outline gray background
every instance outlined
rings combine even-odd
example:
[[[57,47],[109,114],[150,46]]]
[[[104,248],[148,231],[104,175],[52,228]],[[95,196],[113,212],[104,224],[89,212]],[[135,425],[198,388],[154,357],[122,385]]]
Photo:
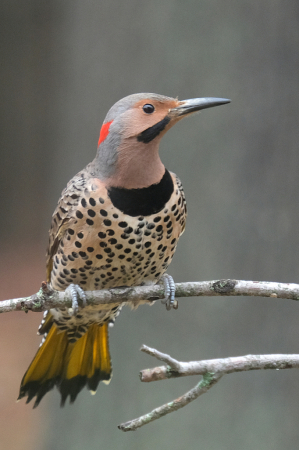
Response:
[[[224,277],[287,282],[298,282],[299,207],[298,203],[299,37],[299,2],[294,0],[227,0],[185,0],[70,1],[2,0],[0,8],[1,50],[0,243],[0,278],[2,299],[31,294],[37,291],[44,277],[44,255],[50,218],[62,189],[71,177],[93,159],[101,124],[109,107],[120,98],[135,92],[153,92],[181,98],[208,96],[232,98],[232,104],[205,111],[175,126],[163,140],[160,155],[167,168],[178,174],[183,181],[189,210],[187,226],[169,271],[177,281],[211,280]],[[1,360],[0,417],[2,425],[0,443],[8,449],[131,449],[172,448],[237,450],[297,448],[299,435],[298,376],[297,370],[254,372],[229,375],[207,394],[184,409],[151,424],[134,433],[123,433],[117,429],[117,424],[138,416],[180,395],[197,383],[198,379],[181,379],[149,384],[141,384],[137,376],[140,369],[157,365],[155,360],[139,352],[142,342],[180,359],[191,360],[263,353],[299,353],[298,311],[296,303],[288,300],[253,298],[199,298],[181,300],[178,311],[167,312],[161,304],[136,310],[124,309],[110,335],[114,374],[109,388],[102,384],[93,398],[84,389],[74,405],[60,409],[58,392],[48,394],[38,409],[15,403],[20,380],[39,343],[35,331],[40,319],[40,314],[5,314],[0,319]]]

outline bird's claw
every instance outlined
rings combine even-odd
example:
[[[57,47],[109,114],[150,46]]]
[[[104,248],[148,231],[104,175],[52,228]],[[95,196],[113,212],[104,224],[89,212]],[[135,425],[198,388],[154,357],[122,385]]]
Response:
[[[72,300],[72,311],[75,316],[78,311],[79,305],[78,300],[79,298],[82,302],[84,308],[86,305],[86,295],[84,291],[79,285],[75,284],[70,284],[65,291],[70,293]]]
[[[178,309],[178,302],[175,298],[175,290],[176,290],[174,281],[172,277],[173,276],[167,275],[169,274],[164,274],[161,279],[163,281],[164,285],[164,289],[165,297],[161,302],[166,305],[166,309],[169,310],[173,308],[174,309]]]

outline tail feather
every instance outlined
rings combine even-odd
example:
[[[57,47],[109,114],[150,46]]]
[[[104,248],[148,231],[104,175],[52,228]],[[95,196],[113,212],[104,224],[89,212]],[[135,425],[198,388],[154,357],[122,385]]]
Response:
[[[66,331],[60,332],[54,322],[44,342],[38,351],[22,380],[18,400],[28,395],[27,404],[36,396],[34,408],[38,405],[44,395],[56,385],[61,394],[61,406],[63,406],[68,396],[70,396],[70,403],[74,402],[78,394],[86,384],[88,389],[94,392],[97,388],[100,381],[110,382],[112,369],[108,341],[108,324],[102,325],[92,324],[84,335],[74,343],[69,342]]]
[[[98,353],[101,357],[101,362],[100,366],[103,373],[103,374],[107,373],[112,370],[111,369],[111,364],[109,354],[109,350],[108,333],[105,333],[102,338],[98,336],[97,342],[99,346]],[[108,384],[109,384],[111,378],[105,378],[102,380]],[[100,333],[100,331],[98,328],[97,332]]]
[[[104,382],[105,384],[109,384],[111,380],[111,375],[109,377],[108,374],[111,374],[111,363],[109,352],[108,333],[102,333],[101,328],[98,328],[94,331],[96,332],[95,341],[95,345],[93,345],[93,357],[90,361],[90,369],[88,373],[88,377],[87,384],[89,389],[93,394],[96,390],[100,380]]]

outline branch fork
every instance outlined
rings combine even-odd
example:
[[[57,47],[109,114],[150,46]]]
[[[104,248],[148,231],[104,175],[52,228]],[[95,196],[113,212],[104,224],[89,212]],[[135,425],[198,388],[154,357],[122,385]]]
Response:
[[[185,362],[180,362],[170,356],[155,349],[143,345],[140,350],[167,364],[167,366],[162,366],[143,370],[139,373],[141,381],[148,382],[193,375],[202,375],[202,379],[193,388],[183,395],[176,399],[163,405],[140,417],[119,425],[118,428],[123,431],[131,431],[136,429],[177,410],[187,405],[210,389],[226,374],[237,372],[253,370],[272,369],[278,370],[282,369],[299,368],[299,355],[251,355],[219,359],[197,361]]]

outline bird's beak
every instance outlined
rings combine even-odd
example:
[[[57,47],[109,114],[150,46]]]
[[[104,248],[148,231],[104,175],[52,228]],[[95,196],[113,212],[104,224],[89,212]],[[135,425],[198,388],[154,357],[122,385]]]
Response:
[[[177,107],[173,108],[169,111],[170,115],[174,115],[176,117],[182,116],[190,113],[198,111],[204,109],[229,103],[232,100],[220,98],[213,98],[207,97],[209,98],[199,98],[184,100],[180,101]]]

